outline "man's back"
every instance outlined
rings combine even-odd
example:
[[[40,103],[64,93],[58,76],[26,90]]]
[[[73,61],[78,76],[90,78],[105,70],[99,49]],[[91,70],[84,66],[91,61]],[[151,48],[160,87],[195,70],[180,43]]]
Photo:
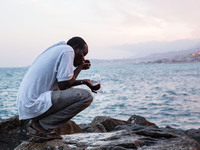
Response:
[[[59,43],[52,46],[46,50],[40,55],[38,57],[30,67],[25,76],[21,84],[18,95],[17,102],[19,113],[20,120],[21,119],[27,119],[35,117],[43,113],[48,110],[51,106],[51,90],[53,90],[53,88],[57,86],[57,80],[68,80],[72,75],[73,77],[73,65],[74,53],[73,49],[64,42]]]

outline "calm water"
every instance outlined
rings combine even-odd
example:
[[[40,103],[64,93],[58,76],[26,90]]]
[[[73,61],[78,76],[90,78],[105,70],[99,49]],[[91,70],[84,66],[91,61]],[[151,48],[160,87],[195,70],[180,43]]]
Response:
[[[194,128],[200,128],[200,63],[188,63],[186,64],[162,64],[140,65],[115,65],[111,64],[107,65],[93,65],[90,70],[82,71],[79,78],[89,78],[95,74],[99,74],[102,79],[102,88],[104,92],[102,95],[96,97],[90,107],[85,110],[72,119],[77,123],[89,123],[95,116],[100,115],[110,116],[116,118],[126,120],[132,115],[139,115],[144,117],[148,120],[155,123],[160,127],[164,127],[168,125],[172,127],[185,129]],[[15,103],[18,88],[23,77],[27,69],[25,68],[0,68],[0,118],[7,118],[16,115],[17,111]]]

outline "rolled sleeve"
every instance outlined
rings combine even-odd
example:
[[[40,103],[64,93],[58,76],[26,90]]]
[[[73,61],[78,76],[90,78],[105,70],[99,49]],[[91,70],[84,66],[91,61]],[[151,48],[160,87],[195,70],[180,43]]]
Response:
[[[70,80],[73,77],[74,73],[74,69],[73,65],[74,59],[74,52],[72,51],[64,51],[61,56],[60,59],[60,60],[57,70],[57,74],[56,79],[57,77],[58,82]]]

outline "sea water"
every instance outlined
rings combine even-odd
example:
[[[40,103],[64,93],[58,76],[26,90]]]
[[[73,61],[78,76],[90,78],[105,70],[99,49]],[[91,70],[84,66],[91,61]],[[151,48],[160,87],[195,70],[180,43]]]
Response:
[[[139,115],[144,117],[148,120],[155,123],[160,127],[170,126],[176,128],[188,129],[193,128],[200,128],[200,63],[169,64],[111,64],[95,64],[88,70],[84,70],[79,74],[79,79],[89,78],[96,74],[101,76],[102,91],[99,95],[93,94],[94,98],[93,103],[86,109],[72,119],[77,123],[90,123],[95,116],[108,116],[119,119],[126,120],[132,115]],[[8,118],[17,115],[16,100],[17,92],[21,81],[28,68],[0,68],[0,118]],[[80,86],[83,88],[90,89],[85,86]]]

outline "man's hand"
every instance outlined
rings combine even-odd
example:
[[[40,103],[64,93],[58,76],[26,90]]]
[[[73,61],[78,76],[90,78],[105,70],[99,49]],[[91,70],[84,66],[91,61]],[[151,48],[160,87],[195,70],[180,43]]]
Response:
[[[83,61],[83,65],[82,63],[83,67],[83,70],[89,69],[91,66],[91,64],[89,60],[87,60]]]
[[[89,79],[85,80],[86,84],[91,90],[92,92],[97,93],[96,91],[100,89],[101,85],[102,84],[98,84],[93,86],[91,82],[91,80],[87,80]]]

